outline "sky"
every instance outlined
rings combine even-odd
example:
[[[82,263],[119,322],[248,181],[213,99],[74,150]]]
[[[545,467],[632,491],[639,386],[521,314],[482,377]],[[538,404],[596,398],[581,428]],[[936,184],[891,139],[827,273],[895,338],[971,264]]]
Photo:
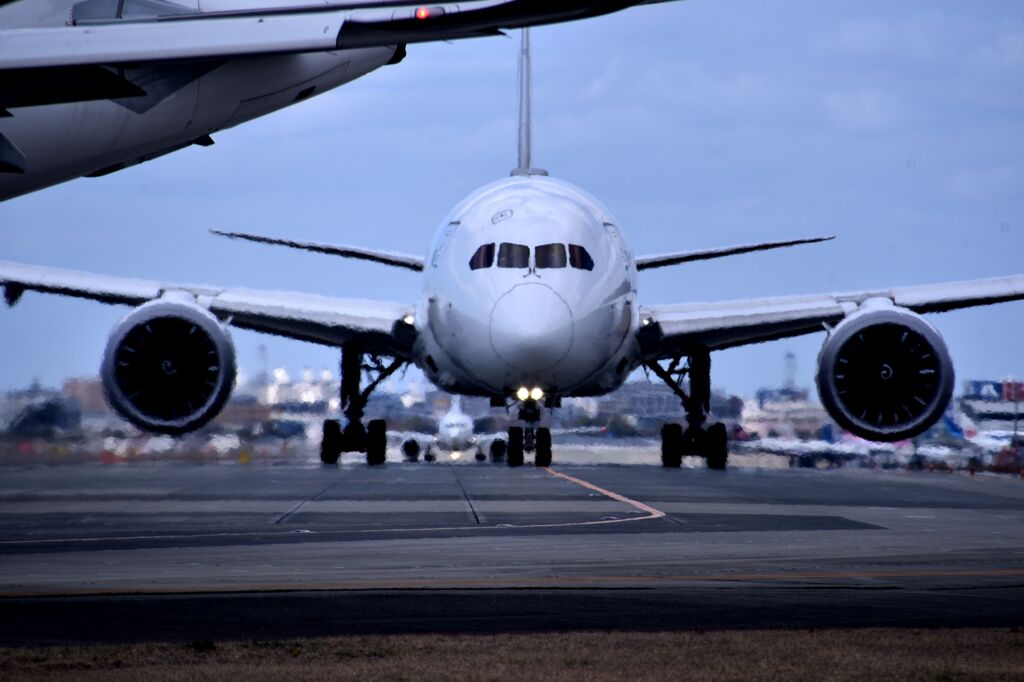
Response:
[[[689,0],[626,10],[612,16],[534,30],[534,164],[595,194],[615,215],[636,255],[830,234],[834,242],[643,272],[639,278],[640,301],[648,304],[843,291],[1024,273],[1024,3],[1013,1],[821,1]],[[406,61],[277,113],[214,135],[215,147],[194,147],[102,178],[80,179],[0,204],[0,259],[118,275],[412,302],[420,295],[420,278],[413,272],[213,237],[208,229],[226,229],[423,254],[446,211],[477,186],[507,175],[516,162],[516,36],[410,46]],[[0,390],[96,374],[108,333],[127,309],[30,293],[13,309],[0,308]],[[931,316],[947,341],[960,379],[1024,377],[1024,302]],[[713,384],[742,396],[782,382],[784,353],[798,355],[798,384],[812,386],[822,334],[715,353]],[[335,369],[339,354],[330,349],[234,329],[239,365],[250,375],[260,370],[259,345],[265,345],[270,367]]]

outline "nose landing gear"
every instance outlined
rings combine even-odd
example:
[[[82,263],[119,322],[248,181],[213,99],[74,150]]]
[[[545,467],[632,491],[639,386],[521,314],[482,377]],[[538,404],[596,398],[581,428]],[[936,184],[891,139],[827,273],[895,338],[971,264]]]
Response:
[[[516,426],[509,427],[506,455],[507,464],[514,467],[524,465],[524,452],[533,452],[535,456],[535,466],[542,467],[549,467],[552,462],[552,445],[550,428],[535,426],[540,420],[541,416],[540,406],[536,400],[530,399],[524,401],[519,413],[519,419],[526,423],[526,427]]]
[[[646,362],[645,366],[665,382],[681,400],[686,416],[687,427],[684,431],[681,425],[673,423],[666,424],[662,429],[662,463],[664,467],[678,468],[684,456],[705,457],[708,469],[723,470],[727,467],[728,451],[727,432],[724,424],[716,423],[704,428],[710,406],[711,389],[710,376],[710,352],[705,348],[690,352],[684,365],[682,355],[672,358],[665,367],[655,361]],[[683,389],[683,382],[688,379],[689,392]]]

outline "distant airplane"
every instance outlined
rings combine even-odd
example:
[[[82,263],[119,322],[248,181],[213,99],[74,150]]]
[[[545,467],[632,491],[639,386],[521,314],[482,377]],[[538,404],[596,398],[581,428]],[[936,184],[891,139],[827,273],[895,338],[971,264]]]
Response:
[[[474,432],[474,420],[462,410],[461,396],[452,396],[450,407],[444,416],[439,420],[437,433],[425,440],[422,434],[396,434],[402,442],[402,451],[407,459],[417,460],[421,452],[427,461],[434,461],[440,450],[458,458],[465,454],[472,453],[477,461],[484,461],[486,456]],[[487,439],[492,441],[494,436]]]
[[[8,304],[15,304],[26,289],[136,307],[113,329],[100,370],[109,401],[120,414],[143,429],[178,435],[198,428],[221,410],[235,382],[235,358],[228,325],[341,348],[341,404],[348,423],[324,422],[321,459],[334,464],[342,451],[364,451],[370,464],[384,463],[387,425],[379,419],[362,424],[367,399],[378,385],[407,363],[417,365],[435,385],[451,393],[491,397],[492,405],[518,407],[518,421],[507,432],[507,463],[521,466],[525,450],[532,442],[537,466],[551,464],[551,432],[541,424],[542,409],[558,407],[563,397],[602,395],[614,390],[639,366],[646,366],[678,395],[687,414],[687,429],[672,423],[662,429],[662,463],[677,468],[684,454],[702,455],[713,470],[727,466],[727,436],[724,424],[705,425],[710,403],[711,351],[827,330],[819,361],[817,384],[824,407],[840,426],[866,439],[895,442],[921,433],[941,417],[953,392],[953,366],[942,337],[921,315],[1024,298],[1024,276],[845,293],[649,306],[638,302],[637,271],[814,241],[807,239],[635,258],[626,246],[614,217],[592,196],[531,166],[529,33],[523,33],[519,163],[511,176],[473,191],[443,219],[426,259],[377,251],[238,234],[228,236],[376,262],[424,273],[424,290],[417,303],[394,303],[128,279],[11,263],[0,263],[0,279]]]
[[[426,5],[404,0],[21,0],[0,0],[0,201],[82,176],[102,176],[192,145],[212,146],[212,134],[340,86],[405,57],[407,44],[496,35],[507,29],[583,19],[661,0],[603,2],[558,0],[473,0]]]

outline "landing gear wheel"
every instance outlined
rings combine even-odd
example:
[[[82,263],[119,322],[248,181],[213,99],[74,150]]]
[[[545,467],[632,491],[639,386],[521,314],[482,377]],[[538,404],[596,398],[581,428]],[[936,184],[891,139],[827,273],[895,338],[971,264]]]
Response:
[[[322,464],[337,465],[342,449],[343,438],[339,420],[324,420],[323,425],[320,457]]]
[[[475,454],[475,460],[478,462],[485,462],[487,459],[487,457],[482,450],[477,450]]]
[[[662,443],[661,450],[662,466],[668,468],[679,468],[681,464],[682,446],[683,434],[681,425],[673,423],[663,425],[661,432]]]
[[[499,438],[492,441],[489,450],[490,459],[492,463],[499,463],[505,459],[506,453],[506,442],[502,439]]]
[[[423,459],[427,462],[435,462],[436,457],[431,448],[428,447]]]
[[[381,465],[385,463],[387,442],[386,438],[386,421],[378,419],[376,420],[371,420],[368,425],[366,439],[366,454],[367,464],[372,465]]]
[[[406,461],[415,462],[419,460],[421,449],[417,440],[409,439],[402,444],[402,451]]]
[[[720,423],[715,423],[708,428],[705,440],[705,445],[708,469],[715,470],[726,470],[728,454],[728,435],[724,424]]]
[[[550,467],[552,462],[552,449],[551,434],[549,428],[540,428],[536,430],[536,443],[535,466],[540,467]]]
[[[507,465],[513,467],[523,466],[524,461],[524,432],[522,427],[513,426],[508,429]]]

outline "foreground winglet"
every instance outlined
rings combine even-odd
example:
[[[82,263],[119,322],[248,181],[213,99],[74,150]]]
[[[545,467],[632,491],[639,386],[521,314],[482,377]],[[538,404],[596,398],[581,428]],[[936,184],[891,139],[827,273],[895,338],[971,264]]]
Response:
[[[265,244],[274,245],[336,256],[370,261],[411,270],[418,272],[424,270],[424,260],[413,256],[366,249],[357,247],[333,245],[310,242],[304,242],[245,233],[216,230],[210,230],[214,234],[230,238]]]
[[[769,250],[805,244],[815,243],[833,240],[835,236],[828,236],[793,240],[759,243],[697,251],[639,257],[636,260],[637,270],[644,270],[668,266],[688,262],[712,259],[759,251]]]

